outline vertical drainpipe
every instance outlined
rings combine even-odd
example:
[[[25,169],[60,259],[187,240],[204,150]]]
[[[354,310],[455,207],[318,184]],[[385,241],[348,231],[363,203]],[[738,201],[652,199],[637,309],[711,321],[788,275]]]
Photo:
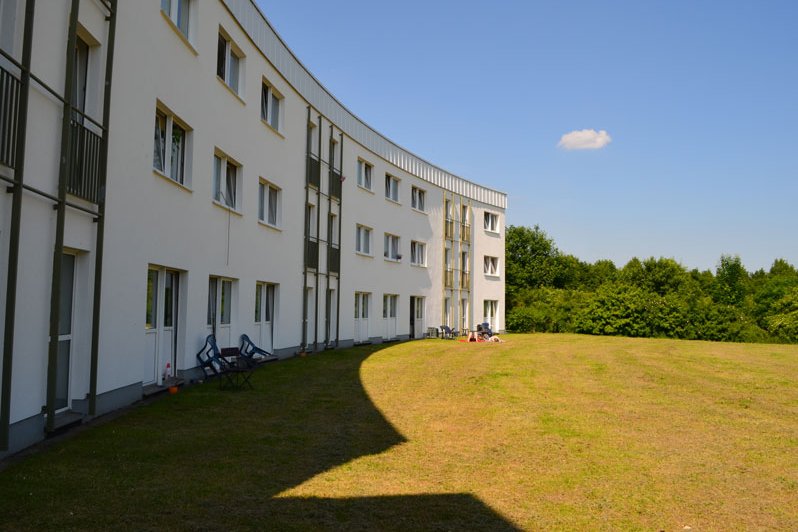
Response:
[[[10,411],[16,302],[19,249],[26,142],[32,42],[35,0],[28,0],[26,5],[24,29],[20,93],[16,134],[17,142],[15,153],[15,163],[10,234],[6,299],[5,305],[3,353],[2,391],[0,395],[0,450],[7,450],[9,445]]]
[[[307,312],[308,312],[306,295],[307,289],[307,276],[308,242],[309,228],[306,226],[307,222],[306,218],[307,206],[309,195],[309,188],[311,170],[312,130],[310,126],[311,120],[311,108],[309,105],[307,109],[306,138],[306,172],[305,195],[305,202],[302,213],[304,220],[304,230],[303,241],[304,245],[303,260],[303,288],[301,296],[302,298],[302,331],[301,335],[302,341],[302,349],[307,351]]]
[[[79,5],[79,0],[72,0],[66,54],[66,68],[61,140],[57,211],[56,231],[53,258],[50,315],[46,405],[47,422],[46,430],[51,433],[55,428],[55,401],[57,374],[57,367],[61,278],[65,217],[66,184],[71,162],[70,151],[71,140],[70,129],[70,122],[72,114],[72,90],[74,71],[74,54]]]
[[[317,209],[316,239],[317,255],[317,261],[315,269],[315,284],[314,293],[315,297],[314,318],[313,322],[314,328],[313,335],[314,339],[313,350],[315,352],[318,342],[319,312],[319,284],[320,254],[320,230],[321,208],[321,194],[322,182],[321,177],[322,141],[321,118],[319,116],[319,148],[320,168],[319,183],[317,189],[316,207]],[[329,163],[329,152],[328,155],[328,170],[330,166]],[[329,127],[332,129],[332,125]]]
[[[337,281],[336,314],[336,322],[335,345],[337,348],[339,343],[340,323],[341,316],[340,311],[340,303],[342,294],[341,289],[341,281],[342,269],[341,265],[342,251],[342,241],[341,237],[342,233],[343,217],[342,203],[343,189],[343,161],[344,153],[343,148],[344,136],[342,131],[340,134],[340,150],[341,184],[338,202],[339,207],[338,220],[339,224],[338,231],[339,260]]]
[[[91,364],[90,372],[89,415],[96,415],[96,406],[98,371],[100,313],[104,243],[105,204],[108,167],[109,133],[112,77],[117,15],[117,0],[110,0],[109,30],[106,55],[105,84],[103,106],[103,142],[100,155],[100,166],[102,173],[102,180],[100,184],[98,210],[95,258],[94,296],[92,312]]]

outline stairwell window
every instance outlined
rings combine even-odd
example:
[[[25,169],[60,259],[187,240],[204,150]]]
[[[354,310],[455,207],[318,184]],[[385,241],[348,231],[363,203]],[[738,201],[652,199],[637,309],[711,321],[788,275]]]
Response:
[[[426,266],[426,244],[421,242],[411,241],[411,248],[410,246],[411,254],[411,264],[417,266]]]
[[[214,156],[213,179],[212,187],[213,191],[213,200],[218,203],[233,210],[237,210],[240,203],[238,192],[240,188],[240,183],[242,171],[240,166],[234,161],[230,159],[224,154],[217,152]]]
[[[484,256],[484,272],[486,275],[495,276],[499,275],[498,267],[499,265],[499,261],[498,257]]]
[[[161,9],[166,16],[170,19],[181,33],[189,40],[189,31],[190,13],[193,0],[161,0]]]
[[[423,190],[416,187],[412,187],[411,192],[411,206],[412,208],[425,213],[425,200],[426,192]]]
[[[258,202],[259,206],[258,215],[260,221],[272,227],[280,227],[281,223],[281,189],[278,187],[262,179],[259,183],[259,189]]]
[[[390,200],[394,202],[399,202],[399,179],[396,178],[386,173],[385,178],[385,197]]]
[[[355,248],[357,253],[371,256],[371,245],[372,229],[358,224],[356,227],[356,239]]]
[[[399,251],[400,247],[400,237],[385,232],[384,237],[384,258],[391,261],[400,261],[402,257],[401,256]]]
[[[218,36],[217,57],[217,76],[235,93],[240,95],[240,82],[242,66],[244,55],[232,41],[228,36],[220,31]]]
[[[153,168],[159,173],[182,185],[189,185],[190,181],[187,168],[190,161],[189,152],[189,144],[190,128],[180,121],[173,115],[161,109],[156,109],[153,156]]]
[[[282,96],[274,90],[274,88],[264,81],[262,86],[261,103],[261,119],[274,129],[279,131],[281,123]]]
[[[488,212],[484,212],[484,229],[489,232],[498,233],[499,231],[499,218],[497,214]]]
[[[358,160],[357,173],[357,184],[361,187],[366,189],[370,191],[372,190],[372,174],[373,166],[365,161],[361,160]]]

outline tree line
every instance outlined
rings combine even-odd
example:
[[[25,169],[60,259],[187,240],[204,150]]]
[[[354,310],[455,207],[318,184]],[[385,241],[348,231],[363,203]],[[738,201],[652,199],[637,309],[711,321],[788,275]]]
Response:
[[[515,332],[567,332],[638,337],[659,337],[721,341],[798,343],[798,270],[784,259],[775,260],[769,270],[747,271],[738,256],[721,255],[715,271],[689,270],[675,260],[667,258],[632,259],[620,269],[609,259],[588,263],[558,250],[553,240],[539,227],[508,226],[506,234],[506,329]]]

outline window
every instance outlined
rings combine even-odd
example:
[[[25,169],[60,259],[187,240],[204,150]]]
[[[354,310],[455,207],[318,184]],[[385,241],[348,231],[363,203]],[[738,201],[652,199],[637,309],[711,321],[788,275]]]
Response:
[[[306,204],[305,221],[306,227],[305,234],[313,239],[317,239],[317,231],[316,210],[315,205],[308,203]]]
[[[370,228],[360,225],[356,225],[356,244],[355,246],[356,252],[371,256],[371,239],[372,231]]]
[[[273,184],[261,180],[259,184],[259,196],[258,194],[259,207],[258,214],[259,220],[271,226],[279,227],[281,219],[281,190]]]
[[[236,210],[238,203],[237,191],[239,188],[239,181],[241,178],[241,167],[223,155],[218,154],[214,156],[213,183],[213,199],[223,205]]]
[[[497,321],[498,301],[494,300],[483,300],[483,322],[487,322],[494,331],[497,327]]]
[[[262,85],[261,106],[261,119],[267,123],[274,129],[279,131],[280,127],[280,117],[282,98],[270,85],[265,83]]]
[[[484,229],[491,232],[499,232],[498,223],[499,225],[499,220],[498,215],[490,212],[484,212]]]
[[[255,323],[268,323],[273,321],[274,309],[275,293],[277,285],[257,282],[255,296]]]
[[[338,244],[338,216],[334,213],[328,213],[328,223],[327,227],[328,231],[327,240],[330,245],[337,246]]]
[[[389,260],[397,261],[401,260],[401,255],[399,254],[400,244],[398,236],[386,233],[385,232],[384,239],[384,257]]]
[[[397,318],[398,299],[398,295],[385,294],[383,297],[383,318]]]
[[[460,307],[461,323],[460,327],[461,331],[469,330],[468,309],[468,298],[462,298]]]
[[[372,174],[373,166],[370,164],[362,160],[358,160],[357,175],[357,182],[358,186],[362,187],[369,190],[372,190]]]
[[[423,190],[416,187],[412,187],[411,192],[411,208],[421,211],[425,211],[425,198],[426,192]]]
[[[230,39],[220,32],[218,36],[217,61],[217,76],[223,81],[237,94],[239,94],[239,84],[241,65],[243,54],[235,47]]]
[[[176,120],[174,116],[160,109],[156,109],[154,136],[153,168],[163,175],[180,184],[187,184],[186,166],[188,149],[189,128]]]
[[[484,272],[486,275],[499,276],[498,267],[498,261],[499,261],[498,257],[484,256]]]
[[[233,282],[233,280],[212,276],[209,279],[207,319],[207,326],[214,326],[215,324],[224,325],[229,325],[231,321]]]
[[[460,220],[462,225],[468,225],[469,223],[469,207],[466,205],[461,205],[461,216]]]
[[[396,178],[387,174],[385,176],[385,197],[390,200],[395,202],[399,202],[399,180]]]
[[[415,241],[411,241],[411,258],[410,260],[412,265],[425,266],[426,264],[426,245],[423,243]]]
[[[153,329],[157,327],[157,301],[158,289],[159,271],[155,269],[148,269],[146,303],[146,308],[145,329]]]
[[[88,85],[88,78],[90,47],[85,41],[78,36],[75,41],[74,60],[73,88],[72,97],[72,105],[77,112],[73,113],[73,119],[82,125],[85,122],[82,113],[86,113],[86,100]]]
[[[189,36],[189,30],[190,10],[191,0],[161,0],[161,8],[164,13],[175,25],[187,39]]]
[[[0,0],[0,49],[4,50],[10,55],[14,55],[15,36],[17,20],[17,4],[16,0]],[[0,55],[0,64],[5,64],[6,59]]]

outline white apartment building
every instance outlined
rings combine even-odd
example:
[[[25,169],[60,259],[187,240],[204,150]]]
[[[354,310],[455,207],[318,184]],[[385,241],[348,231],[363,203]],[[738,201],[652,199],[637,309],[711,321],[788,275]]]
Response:
[[[200,377],[195,356],[211,333],[221,346],[238,346],[242,334],[282,357],[361,343],[420,338],[442,324],[465,331],[487,320],[496,331],[504,328],[504,243],[506,195],[446,172],[384,138],[344,107],[313,77],[281,40],[252,0],[0,0],[0,179],[5,187],[0,197],[0,324],[4,342],[0,375],[0,457],[30,445],[61,428],[140,400],[144,392],[176,376],[188,381]]]

